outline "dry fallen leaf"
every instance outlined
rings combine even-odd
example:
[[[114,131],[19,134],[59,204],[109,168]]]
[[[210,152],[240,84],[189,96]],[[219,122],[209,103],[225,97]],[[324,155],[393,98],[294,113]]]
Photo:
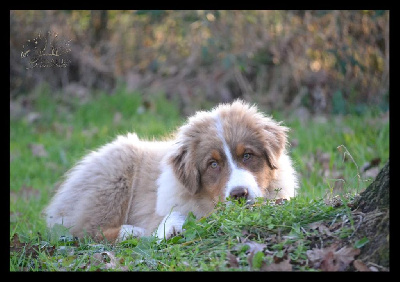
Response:
[[[249,246],[250,248],[247,250],[248,254],[247,259],[249,263],[250,266],[253,267],[253,258],[256,253],[260,252],[264,251],[263,250],[266,246],[266,244],[263,244],[259,243],[249,240],[245,240],[244,244]]]
[[[12,238],[10,242],[10,252],[14,252],[19,253],[23,252],[27,256],[32,256],[30,257],[35,258],[39,255],[39,251],[46,251],[50,256],[53,255],[53,254],[55,250],[55,246],[49,245],[39,246],[38,244],[24,243],[20,241],[19,234],[15,233]]]
[[[95,253],[92,255],[91,264],[96,266],[104,262],[102,261],[104,260],[102,254],[100,253]]]
[[[354,259],[360,252],[361,250],[350,247],[344,247],[337,251],[335,251],[337,244],[334,244],[329,247],[321,249],[315,248],[307,251],[307,256],[310,261],[313,265],[314,268],[319,268],[324,271],[344,271]]]
[[[280,205],[285,203],[286,201],[287,203],[287,199],[281,198],[277,199],[276,198],[275,203],[276,205]]]
[[[14,233],[14,234],[10,243],[10,251],[19,251],[23,246],[24,248],[25,244],[21,242],[17,233]]]
[[[235,268],[239,267],[238,258],[230,252],[228,252],[227,255],[228,262],[228,266],[231,267]]]
[[[335,258],[334,252],[331,250],[325,253],[320,265],[320,269],[323,271],[338,271],[338,262]]]
[[[100,263],[104,263],[104,265],[101,269],[116,269],[124,271],[125,271],[129,270],[127,266],[122,266],[120,265],[120,261],[116,258],[113,252],[103,251],[105,252],[97,253],[93,254],[93,259],[92,264],[95,265],[99,265]]]
[[[264,262],[260,270],[265,271],[292,271],[292,266],[289,261],[291,260],[289,258],[278,263],[273,263],[269,265],[268,265],[265,263]]]
[[[262,243],[258,243],[254,241],[252,241],[248,239],[244,239],[243,243],[237,245],[237,248],[241,248],[244,244],[245,245],[249,246],[249,249],[246,251],[249,253],[255,253],[259,251],[263,251],[263,250],[267,245]]]
[[[360,260],[354,260],[353,263],[354,268],[358,271],[362,271],[369,272],[371,271],[365,263]]]
[[[338,262],[337,264],[338,270],[336,271],[344,271],[351,262],[355,260],[353,259],[360,254],[360,249],[355,248],[351,247],[344,247],[339,250],[335,252],[334,251],[335,258]]]
[[[323,222],[324,221],[316,221],[318,222],[314,222],[308,225],[310,229],[316,229],[318,230],[320,234],[325,234],[331,236],[332,234],[328,227],[327,228]]]

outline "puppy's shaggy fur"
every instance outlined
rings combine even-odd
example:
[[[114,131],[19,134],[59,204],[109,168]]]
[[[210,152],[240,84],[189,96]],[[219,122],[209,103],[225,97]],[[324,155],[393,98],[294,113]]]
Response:
[[[213,210],[217,201],[224,201],[228,198],[243,198],[251,203],[256,197],[276,198],[289,198],[294,196],[297,185],[297,179],[290,159],[286,152],[287,134],[288,129],[243,101],[238,100],[230,104],[223,104],[208,112],[202,111],[189,118],[186,124],[178,128],[174,138],[168,141],[140,141],[135,134],[120,136],[112,142],[87,155],[67,173],[65,178],[45,211],[48,227],[58,223],[68,227],[73,235],[80,237],[87,234],[99,240],[105,238],[109,240],[124,239],[127,235],[141,236],[154,234],[160,238],[168,238],[182,231],[182,226],[188,213],[193,212],[196,217],[206,216]]]

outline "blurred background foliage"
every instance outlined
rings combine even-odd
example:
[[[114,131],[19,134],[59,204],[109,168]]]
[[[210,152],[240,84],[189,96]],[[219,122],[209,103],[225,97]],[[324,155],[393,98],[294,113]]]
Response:
[[[179,102],[183,114],[190,114],[200,108],[241,97],[247,100],[261,104],[266,108],[301,114],[332,114],[361,113],[371,106],[386,110],[389,104],[389,11],[378,10],[286,11],[186,10],[175,11],[161,10],[147,10],[133,11],[107,10],[85,11],[79,10],[37,11],[10,11],[10,100],[29,101],[29,93],[40,84],[46,83],[54,91],[62,91],[71,96],[84,98],[94,90],[102,90],[113,96],[122,85],[148,99],[154,93],[164,92],[169,99]],[[39,55],[49,54],[52,47],[57,49],[64,61],[41,65],[36,63]],[[44,52],[34,51],[38,45]]]

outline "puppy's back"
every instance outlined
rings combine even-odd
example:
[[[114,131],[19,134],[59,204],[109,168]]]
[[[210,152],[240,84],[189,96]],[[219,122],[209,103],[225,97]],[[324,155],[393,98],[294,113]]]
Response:
[[[143,154],[152,154],[150,159],[156,162],[163,154],[164,142],[141,142],[135,134],[129,134],[125,136],[120,136],[115,140],[88,154],[65,175],[65,179],[58,189],[49,205],[44,211],[48,227],[52,227],[55,223],[62,224],[71,230],[72,235],[79,237],[87,233],[93,236],[99,231],[99,227],[103,228],[120,226],[127,221],[128,211],[132,203],[133,191],[133,182],[137,182],[141,171],[146,164],[143,164]]]

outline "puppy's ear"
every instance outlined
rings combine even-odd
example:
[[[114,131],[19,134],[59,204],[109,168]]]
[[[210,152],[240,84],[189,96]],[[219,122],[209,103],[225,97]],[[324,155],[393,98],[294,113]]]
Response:
[[[265,137],[264,138],[265,142],[264,151],[265,157],[266,155],[267,162],[271,169],[276,169],[279,167],[277,162],[280,156],[284,151],[286,147],[287,139],[287,133],[289,128],[280,125],[280,124],[273,121],[270,121],[265,124],[264,129],[264,133]]]
[[[198,169],[189,150],[188,146],[183,145],[177,149],[177,153],[171,155],[170,162],[173,168],[174,173],[178,179],[182,184],[182,185],[186,187],[192,195],[196,194],[200,189],[200,174]]]

